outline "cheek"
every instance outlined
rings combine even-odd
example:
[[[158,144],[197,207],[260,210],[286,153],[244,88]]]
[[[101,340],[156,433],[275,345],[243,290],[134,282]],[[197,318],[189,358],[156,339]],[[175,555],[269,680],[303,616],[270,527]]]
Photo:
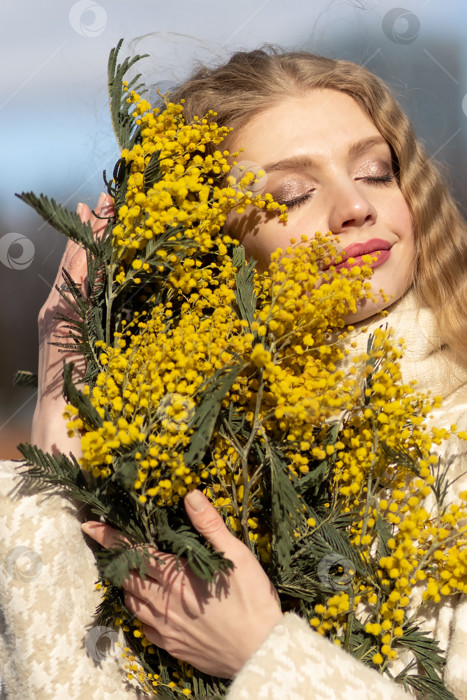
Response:
[[[245,249],[247,259],[254,258],[257,262],[256,268],[259,272],[263,272],[269,266],[271,254],[279,247],[277,240],[272,231],[260,229],[246,234],[240,241]]]
[[[399,201],[395,202],[392,212],[390,208],[388,213],[390,217],[394,219],[394,226],[396,232],[402,240],[407,241],[408,245],[413,245],[414,238],[413,233],[413,225],[412,216],[409,207],[401,192],[399,195]]]
[[[407,258],[407,264],[408,274],[412,280],[415,273],[416,262],[417,256],[415,240],[413,229],[413,223],[411,214],[407,206],[401,221],[401,232],[402,230],[401,238],[404,248],[405,257]]]
[[[277,217],[266,214],[256,208],[241,214],[231,214],[226,223],[226,230],[230,236],[237,239],[245,248],[247,258],[254,258],[257,262],[257,270],[264,271],[269,265],[271,254],[278,248],[288,244],[289,237],[286,227],[278,221]]]

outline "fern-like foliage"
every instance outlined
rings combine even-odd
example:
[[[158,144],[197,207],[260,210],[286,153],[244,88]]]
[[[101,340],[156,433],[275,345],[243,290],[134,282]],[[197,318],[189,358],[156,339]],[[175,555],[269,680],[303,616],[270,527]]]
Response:
[[[123,43],[123,39],[118,42],[116,47],[111,50],[108,63],[108,85],[110,109],[112,124],[117,142],[121,150],[132,147],[138,137],[138,130],[131,115],[129,106],[126,101],[128,93],[124,90],[123,83],[132,67],[139,61],[148,56],[147,54],[135,56],[131,58],[126,57],[122,63],[118,63],[119,53]],[[127,89],[142,93],[144,87],[139,81],[142,75],[139,74],[127,81]]]
[[[83,247],[94,255],[98,255],[98,246],[94,237],[92,229],[89,223],[82,222],[77,213],[67,210],[53,199],[42,194],[38,196],[31,192],[16,195],[20,199],[33,208],[48,224],[67,237]]]

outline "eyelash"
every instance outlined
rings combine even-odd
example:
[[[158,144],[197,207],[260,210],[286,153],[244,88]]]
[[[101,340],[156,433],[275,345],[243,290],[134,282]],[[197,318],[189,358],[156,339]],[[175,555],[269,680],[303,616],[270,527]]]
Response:
[[[394,181],[395,177],[392,173],[389,172],[384,175],[376,177],[365,177],[357,178],[357,180],[367,182],[365,183],[376,185],[376,186],[387,185]],[[298,208],[302,204],[310,198],[314,190],[312,190],[294,199],[287,201],[280,202],[286,205],[289,210],[294,208]]]
[[[390,172],[389,172],[381,176],[375,177],[367,177],[357,178],[358,180],[362,180],[366,182],[378,185],[383,185],[391,183],[395,179],[394,175]]]
[[[295,208],[299,206],[309,199],[312,194],[313,194],[314,190],[312,190],[294,199],[287,201],[280,202],[281,204],[285,204],[286,205],[288,210]]]

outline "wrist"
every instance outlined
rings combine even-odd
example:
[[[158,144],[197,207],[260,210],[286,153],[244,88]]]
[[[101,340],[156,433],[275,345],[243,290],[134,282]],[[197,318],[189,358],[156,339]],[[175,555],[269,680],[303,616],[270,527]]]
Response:
[[[241,671],[243,667],[257,652],[268,638],[275,628],[283,621],[285,617],[280,608],[277,608],[277,611],[272,611],[267,620],[265,620],[263,625],[260,626],[261,631],[256,634],[251,636],[251,644],[245,646],[245,654],[241,668],[238,668],[237,673]]]
[[[68,437],[67,422],[63,415],[66,404],[65,398],[61,396],[53,399],[42,398],[37,401],[33,417],[31,429],[31,442],[42,450],[53,454],[64,453],[72,453],[78,458],[81,454],[81,440],[79,436]]]

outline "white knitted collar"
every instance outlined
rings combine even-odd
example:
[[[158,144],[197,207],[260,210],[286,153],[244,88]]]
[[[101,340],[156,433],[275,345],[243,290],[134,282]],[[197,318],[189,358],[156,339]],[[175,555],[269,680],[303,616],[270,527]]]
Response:
[[[442,343],[437,330],[433,312],[426,308],[420,308],[417,302],[413,291],[409,291],[399,300],[389,307],[385,319],[378,316],[355,324],[355,330],[350,335],[350,339],[357,345],[353,353],[360,354],[366,352],[368,335],[379,327],[389,327],[393,329],[395,340],[403,338],[407,345],[400,363],[404,383],[416,380],[418,389],[423,392],[429,391],[432,395],[446,397],[467,382],[467,368],[457,359],[452,350]]]

